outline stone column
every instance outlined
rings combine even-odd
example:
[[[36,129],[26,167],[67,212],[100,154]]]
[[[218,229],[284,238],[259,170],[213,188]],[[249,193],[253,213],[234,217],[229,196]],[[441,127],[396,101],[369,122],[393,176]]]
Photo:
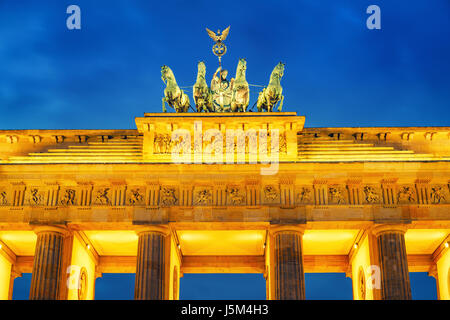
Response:
[[[373,232],[377,239],[378,253],[378,259],[380,264],[381,276],[381,300],[411,300],[411,292],[408,267],[404,235],[407,229],[405,225],[379,225],[374,228]]]
[[[30,300],[55,300],[59,299],[59,295],[61,288],[66,285],[62,281],[62,265],[64,238],[68,233],[67,228],[52,226],[41,226],[34,229],[37,234],[37,240],[32,273],[32,277],[30,293]]]
[[[162,226],[155,226],[146,228],[137,232],[139,237],[138,244],[138,249],[136,267],[135,290],[135,300],[161,300],[165,299],[166,289],[166,274],[165,270],[166,250],[166,239],[169,233],[169,228]]]
[[[302,249],[302,240],[304,228],[297,226],[281,226],[272,228],[271,229],[272,236],[273,256],[275,285],[274,300],[305,300],[304,271]]]

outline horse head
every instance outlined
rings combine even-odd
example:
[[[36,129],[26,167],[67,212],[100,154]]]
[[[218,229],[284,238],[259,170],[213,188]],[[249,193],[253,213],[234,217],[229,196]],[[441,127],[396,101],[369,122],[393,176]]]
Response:
[[[164,65],[161,68],[161,72],[162,80],[165,82],[167,82],[167,80],[175,80],[175,79],[174,75],[172,71],[168,66]]]
[[[284,74],[284,70],[285,64],[284,64],[281,62],[277,64],[273,70],[270,77],[270,82],[275,81],[280,81]]]
[[[243,77],[245,78],[246,66],[246,62],[245,58],[240,58],[238,64],[236,74],[236,79]]]
[[[203,61],[199,61],[198,64],[198,74],[200,74],[205,75],[206,71],[206,67],[204,62]]]
[[[278,70],[278,71],[280,78],[283,77],[284,74],[285,64],[281,62],[279,62],[277,66]]]

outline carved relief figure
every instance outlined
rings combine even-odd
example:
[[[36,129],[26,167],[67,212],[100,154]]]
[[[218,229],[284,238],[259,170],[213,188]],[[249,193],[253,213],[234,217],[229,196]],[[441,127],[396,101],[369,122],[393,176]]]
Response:
[[[244,196],[240,194],[240,192],[239,188],[235,187],[231,187],[227,190],[229,198],[232,205],[239,205],[243,203],[244,201]]]
[[[278,193],[279,195],[277,188],[271,185],[268,185],[264,187],[264,194],[266,201],[275,201],[278,197]]]
[[[140,189],[132,189],[130,190],[131,194],[130,196],[129,203],[132,205],[136,205],[143,204],[144,202],[144,198],[140,191]]]
[[[379,202],[379,195],[374,187],[369,186],[365,186],[363,189],[365,196],[365,201],[370,204],[377,203]]]
[[[96,199],[94,203],[100,205],[109,205],[110,203],[109,195],[108,194],[110,189],[108,188],[102,188],[98,190],[97,189]]]
[[[199,205],[208,205],[210,202],[212,196],[209,190],[207,189],[203,189],[199,191],[197,191],[196,197],[196,201],[195,203]]]
[[[31,196],[30,201],[29,199],[31,205],[40,205],[42,201],[42,196],[43,195],[39,194],[39,190],[37,188],[33,188],[29,191],[31,192]]]
[[[170,206],[176,204],[177,200],[176,196],[175,195],[175,189],[170,187],[162,187],[160,197],[161,200],[160,201],[162,205],[166,206]]]
[[[246,151],[249,153],[253,154],[257,154],[258,152],[258,147],[257,134],[251,135],[250,135],[245,139],[246,147]]]
[[[341,188],[337,187],[330,187],[329,190],[330,198],[330,202],[336,204],[341,204],[345,203],[345,197],[343,192]]]
[[[415,201],[415,194],[413,188],[408,186],[404,186],[400,188],[400,189],[397,196],[397,203],[411,203]]]
[[[431,188],[431,202],[434,204],[438,204],[442,202],[440,201],[445,201],[445,198],[444,191],[441,186],[436,186]]]
[[[276,142],[272,143],[271,138],[271,131],[267,131],[269,132],[261,132],[260,135],[260,145],[261,150],[267,150],[268,155],[269,154],[277,148]],[[286,133],[284,132],[278,135],[278,144],[279,152],[282,153],[286,153],[287,151],[287,146]]]
[[[361,267],[360,266],[358,277],[358,288],[359,290],[360,300],[365,300],[366,294],[366,281],[364,273],[364,269]]]
[[[157,154],[163,153],[161,152],[162,146],[162,139],[160,134],[155,133],[154,140],[154,153]]]
[[[309,203],[311,199],[311,190],[307,188],[304,187],[303,186],[297,195],[297,201],[300,203]]]
[[[264,153],[269,153],[268,147],[269,143],[269,135],[267,131],[265,130],[261,131],[263,132],[260,131],[259,136],[259,152]]]
[[[8,203],[7,199],[7,195],[5,191],[1,191],[3,192],[0,192],[0,205],[7,205]]]
[[[170,153],[172,141],[171,142],[171,137],[167,134],[155,134],[154,141],[154,153],[157,154],[165,154]]]
[[[282,153],[286,153],[287,151],[287,146],[286,133],[282,133],[284,134],[279,135],[279,152]]]
[[[81,269],[78,281],[79,286],[78,287],[78,300],[86,300],[87,293],[87,289],[88,275],[87,271],[85,267],[81,267],[83,268]]]
[[[71,189],[66,189],[63,197],[60,202],[62,205],[66,205],[66,206],[70,205],[74,205],[75,203],[75,194],[76,194],[75,190]]]

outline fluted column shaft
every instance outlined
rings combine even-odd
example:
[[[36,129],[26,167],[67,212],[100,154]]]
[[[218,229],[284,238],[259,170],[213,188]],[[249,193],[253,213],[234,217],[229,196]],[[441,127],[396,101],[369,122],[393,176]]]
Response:
[[[382,300],[411,300],[411,292],[404,234],[406,232],[406,228],[401,225],[386,225],[374,229],[374,232],[377,238],[378,254],[381,272],[381,296]]]
[[[136,268],[135,289],[135,299],[140,300],[163,300],[165,297],[165,253],[167,232],[163,229],[160,230],[154,229],[139,232],[138,248]]]
[[[57,300],[59,297],[59,290],[64,284],[61,283],[61,279],[64,237],[67,231],[63,228],[51,227],[40,227],[35,230],[37,234],[37,240],[33,266],[32,273],[32,278],[30,292],[30,300]]]
[[[304,300],[305,298],[304,271],[302,249],[302,243],[303,229],[292,227],[293,228],[285,227],[282,228],[274,229],[273,234],[275,273],[275,300]]]

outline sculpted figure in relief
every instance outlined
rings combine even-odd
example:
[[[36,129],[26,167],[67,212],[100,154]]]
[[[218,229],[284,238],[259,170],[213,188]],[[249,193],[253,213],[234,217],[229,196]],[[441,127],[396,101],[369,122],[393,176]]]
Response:
[[[440,186],[436,186],[431,188],[431,200],[433,204],[438,204],[442,202],[440,201],[445,201],[445,197],[444,192]]]
[[[345,198],[343,193],[341,189],[337,187],[331,187],[330,186],[329,191],[331,198],[331,202],[337,204],[341,204],[345,203]]]
[[[403,186],[405,187],[401,187],[400,191],[398,192],[397,199],[397,203],[411,203],[415,201],[415,196],[413,188],[408,186]]]
[[[374,188],[370,186],[365,186],[363,190],[365,194],[365,198],[366,202],[370,204],[377,203],[379,200],[379,196],[375,189],[376,188]]]
[[[108,194],[110,189],[108,188],[102,188],[98,190],[96,196],[95,204],[102,205],[106,205],[110,204],[110,200]]]

